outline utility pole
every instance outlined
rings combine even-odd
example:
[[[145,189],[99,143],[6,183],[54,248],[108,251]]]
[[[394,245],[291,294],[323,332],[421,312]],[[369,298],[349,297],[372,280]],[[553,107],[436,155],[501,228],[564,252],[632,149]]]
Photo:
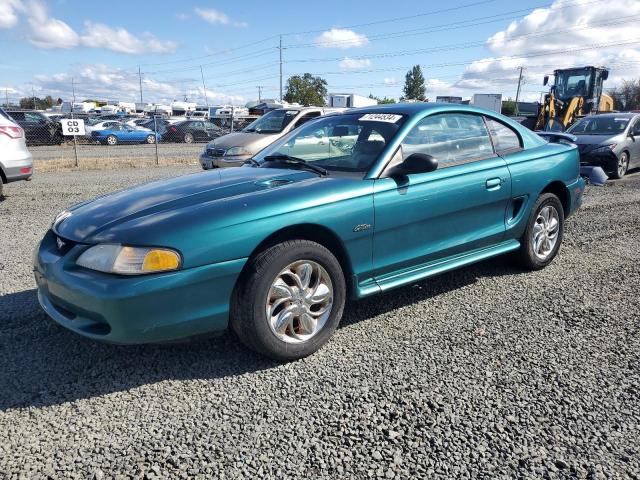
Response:
[[[257,87],[258,91],[258,102],[261,103],[261,92],[263,87],[261,86],[259,86]]]
[[[8,94],[8,90],[6,87],[5,92],[5,105],[8,109],[9,105]]]
[[[515,115],[517,116],[519,113],[518,104],[521,87],[523,76],[523,71],[524,67],[520,66],[519,69],[519,76],[517,89],[515,103]]]
[[[279,59],[280,81],[280,102],[284,101],[283,100],[283,74],[282,67],[283,69],[282,50],[282,35],[280,35],[279,40]]]
[[[206,87],[204,78],[202,65],[200,66],[201,76],[202,80],[203,90],[205,101],[206,106],[208,107],[208,99]]]
[[[139,78],[140,102],[141,103],[143,103],[142,84],[141,69],[139,64],[138,72]]]
[[[34,87],[32,84],[32,91],[33,105],[33,109],[36,110],[37,108],[36,104],[36,100]]]

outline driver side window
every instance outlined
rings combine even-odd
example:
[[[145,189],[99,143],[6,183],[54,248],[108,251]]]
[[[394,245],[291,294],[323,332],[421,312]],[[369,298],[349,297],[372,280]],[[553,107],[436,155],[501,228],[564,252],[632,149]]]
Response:
[[[413,153],[420,153],[430,155],[438,161],[438,168],[445,168],[480,160],[494,156],[493,148],[490,137],[482,117],[474,114],[454,113],[446,113],[429,116],[423,119],[407,134],[402,143],[402,152],[405,159]]]

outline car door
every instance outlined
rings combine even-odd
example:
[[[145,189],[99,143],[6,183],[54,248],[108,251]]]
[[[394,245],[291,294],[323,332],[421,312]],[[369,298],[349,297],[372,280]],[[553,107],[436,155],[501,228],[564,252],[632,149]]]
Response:
[[[380,279],[400,270],[413,268],[449,257],[500,243],[505,237],[505,209],[510,200],[511,183],[509,171],[504,160],[495,154],[489,133],[481,115],[454,112],[429,116],[423,119],[407,134],[386,171],[413,153],[421,153],[433,156],[438,162],[438,168],[434,172],[409,175],[403,178],[385,178],[385,173],[375,181],[374,190],[375,217],[373,255],[376,277]]]
[[[192,133],[195,140],[201,141],[206,140],[206,133],[204,127],[203,121],[192,121],[188,125],[186,130]]]
[[[632,135],[628,140],[629,145],[630,167],[634,168],[636,167],[640,167],[640,117],[635,117],[632,122],[633,123],[630,127],[629,131]]]

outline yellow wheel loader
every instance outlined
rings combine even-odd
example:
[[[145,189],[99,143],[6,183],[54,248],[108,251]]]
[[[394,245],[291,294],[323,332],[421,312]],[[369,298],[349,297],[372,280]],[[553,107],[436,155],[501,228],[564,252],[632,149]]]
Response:
[[[613,110],[613,100],[611,96],[603,92],[603,82],[608,78],[609,70],[603,67],[587,66],[576,68],[554,70],[554,82],[539,109],[535,129],[545,131],[564,131],[577,119],[592,113],[609,112]],[[549,76],[544,76],[544,85],[548,84]]]

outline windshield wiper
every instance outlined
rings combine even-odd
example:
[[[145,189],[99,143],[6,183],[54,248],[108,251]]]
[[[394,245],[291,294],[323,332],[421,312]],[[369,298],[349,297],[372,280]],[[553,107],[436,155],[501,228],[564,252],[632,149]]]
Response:
[[[275,154],[271,155],[265,156],[263,160],[268,161],[280,161],[301,166],[317,173],[323,176],[328,176],[328,171],[321,167],[312,164],[302,159],[284,154]]]

